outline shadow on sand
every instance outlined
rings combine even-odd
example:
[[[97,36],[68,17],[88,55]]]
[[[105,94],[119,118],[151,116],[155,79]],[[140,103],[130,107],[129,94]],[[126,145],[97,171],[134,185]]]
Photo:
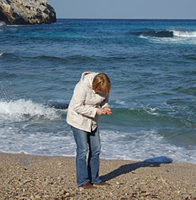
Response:
[[[123,174],[125,174],[135,170],[141,167],[160,167],[160,164],[165,163],[167,163],[168,164],[173,162],[173,160],[164,156],[160,157],[157,157],[145,160],[141,162],[134,163],[123,165],[111,172],[100,177],[101,180],[104,181],[108,181],[114,178]]]

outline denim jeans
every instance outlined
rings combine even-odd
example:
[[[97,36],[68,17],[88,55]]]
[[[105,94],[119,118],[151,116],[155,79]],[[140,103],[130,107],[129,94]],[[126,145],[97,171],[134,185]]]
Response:
[[[71,128],[73,132],[77,148],[76,151],[77,155],[76,156],[76,167],[77,185],[78,187],[90,181],[93,185],[94,184],[101,182],[100,178],[99,177],[99,158],[101,147],[100,142],[100,138],[98,129],[92,132],[86,132],[78,129],[71,126]],[[87,164],[86,160],[87,154],[88,152],[88,164]]]

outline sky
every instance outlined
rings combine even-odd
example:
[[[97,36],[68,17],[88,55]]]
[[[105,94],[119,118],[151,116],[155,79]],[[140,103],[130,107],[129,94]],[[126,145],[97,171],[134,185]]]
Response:
[[[73,18],[94,19],[196,19],[196,0],[47,0],[50,5],[55,9],[57,18]]]

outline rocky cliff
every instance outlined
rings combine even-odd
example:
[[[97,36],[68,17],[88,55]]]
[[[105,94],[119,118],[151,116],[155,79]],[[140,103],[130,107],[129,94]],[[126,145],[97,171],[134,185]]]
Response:
[[[9,25],[30,24],[52,23],[56,21],[56,14],[54,8],[47,3],[47,0],[0,0],[0,21],[2,21]]]

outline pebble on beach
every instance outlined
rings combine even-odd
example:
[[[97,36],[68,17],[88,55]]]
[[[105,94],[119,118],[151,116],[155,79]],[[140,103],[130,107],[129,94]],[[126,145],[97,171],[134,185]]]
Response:
[[[77,188],[76,183],[75,157],[53,157],[28,155],[23,152],[19,154],[14,154],[0,153],[0,198],[3,200],[16,200],[27,200],[52,199],[57,200],[68,199],[72,200],[79,199],[109,199],[113,200],[118,199],[122,200],[139,199],[143,199],[147,200],[156,199],[192,200],[196,200],[196,187],[195,183],[196,177],[196,165],[187,163],[157,163],[135,162],[124,160],[101,160],[100,165],[100,176],[102,180],[107,181],[110,185],[103,187],[97,185],[96,189],[89,190]]]

